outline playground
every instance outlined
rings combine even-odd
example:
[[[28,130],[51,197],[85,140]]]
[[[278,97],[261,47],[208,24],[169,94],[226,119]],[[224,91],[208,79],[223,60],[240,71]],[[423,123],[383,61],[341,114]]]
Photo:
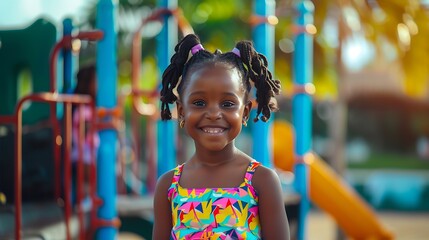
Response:
[[[158,177],[188,159],[194,150],[193,144],[179,127],[177,113],[173,112],[173,121],[161,121],[159,106],[160,76],[170,62],[174,47],[181,38],[191,33],[201,34],[211,51],[233,44],[238,37],[252,40],[256,50],[264,55],[282,82],[285,91],[277,99],[281,110],[267,123],[250,121],[237,140],[237,146],[264,165],[275,170],[281,181],[285,206],[291,230],[291,239],[408,239],[425,239],[429,234],[429,103],[429,73],[420,70],[419,79],[410,84],[410,69],[404,69],[403,89],[392,83],[390,72],[382,76],[387,80],[378,88],[374,81],[364,80],[359,84],[352,80],[334,82],[332,72],[336,72],[335,77],[348,79],[359,78],[356,72],[346,70],[347,61],[336,65],[320,59],[322,52],[326,58],[334,48],[321,49],[321,18],[331,18],[316,11],[328,8],[328,4],[306,0],[292,1],[257,0],[247,3],[229,1],[232,13],[215,1],[190,2],[173,0],[152,1],[146,6],[138,1],[96,0],[87,20],[65,17],[60,21],[40,17],[20,27],[0,27],[0,162],[0,239],[80,239],[151,239],[153,224],[153,195]],[[92,66],[96,87],[94,94],[78,91],[78,71]],[[142,10],[128,13],[138,20],[124,32],[125,12],[138,8]],[[408,29],[417,40],[429,28],[419,27],[420,34],[412,33],[411,15],[404,14]],[[229,24],[228,20],[222,21],[221,10],[230,18],[240,9],[244,10],[236,19],[240,24]],[[370,68],[359,73],[371,78],[376,73]],[[205,27],[216,30],[219,36],[209,34]],[[406,54],[412,54],[414,45],[409,45]],[[255,139],[266,139],[263,144],[255,144]],[[224,28],[228,39],[218,31]],[[422,8],[428,10],[429,6],[422,4]],[[235,30],[239,36],[230,36]]]

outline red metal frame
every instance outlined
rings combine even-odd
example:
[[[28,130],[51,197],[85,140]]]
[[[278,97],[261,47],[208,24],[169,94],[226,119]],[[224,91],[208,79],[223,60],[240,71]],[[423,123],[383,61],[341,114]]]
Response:
[[[57,81],[56,77],[57,69],[57,60],[59,51],[65,48],[68,49],[72,49],[72,44],[74,40],[81,40],[96,41],[102,38],[104,34],[102,31],[96,30],[94,31],[80,32],[76,35],[64,36],[60,41],[56,43],[50,56],[50,91],[53,93],[57,93]],[[55,189],[55,197],[60,198],[60,156],[61,152],[60,145],[56,140],[60,135],[60,125],[55,113],[56,113],[56,103],[51,101],[50,106],[51,113],[50,118],[53,128],[54,147]],[[80,229],[80,239],[84,239],[83,223],[84,219],[81,203],[83,198],[82,193],[83,188],[82,161],[78,161],[78,168],[77,172],[78,176],[77,183],[77,194],[78,214]],[[70,181],[71,165],[69,157],[71,148],[71,134],[66,141],[64,169],[65,175],[65,190],[64,192],[66,200],[65,202],[70,201],[71,183]],[[72,213],[71,204],[65,204],[65,215],[67,239],[70,239],[69,219],[70,219]],[[66,103],[66,123],[65,121],[66,132],[71,131],[71,121],[67,115],[71,115],[71,106]],[[79,142],[83,140],[83,136],[79,135]],[[92,102],[93,112],[95,112],[95,106]],[[80,125],[82,125],[82,119],[80,119]],[[78,151],[83,151],[80,147]],[[93,144],[90,148],[93,149]]]
[[[179,28],[183,35],[190,34],[194,32],[192,28],[188,22],[184,17],[182,12],[179,8],[174,10],[168,9],[163,8],[155,11],[149,16],[143,20],[141,24],[134,33],[133,37],[131,57],[132,57],[132,70],[131,74],[132,80],[132,90],[133,104],[134,110],[138,112],[141,115],[153,115],[152,106],[148,106],[148,105],[141,101],[140,97],[145,96],[149,98],[155,98],[158,94],[158,90],[156,89],[152,91],[144,90],[140,89],[138,85],[140,75],[141,53],[142,46],[141,37],[141,33],[145,25],[150,22],[155,21],[161,21],[165,15],[172,15],[177,19]]]
[[[14,159],[15,185],[15,239],[19,240],[22,236],[22,106],[28,101],[50,103],[50,119],[53,131],[54,147],[55,187],[55,196],[60,198],[61,180],[60,172],[61,142],[57,142],[61,137],[60,123],[56,117],[57,103],[65,103],[65,126],[64,141],[65,147],[64,168],[65,180],[64,178],[65,190],[65,211],[66,233],[67,239],[71,239],[69,224],[69,220],[72,214],[71,197],[71,163],[70,159],[71,141],[71,112],[72,104],[80,105],[85,104],[89,104],[95,114],[95,105],[89,96],[85,95],[69,94],[58,94],[56,74],[57,68],[56,64],[59,51],[65,48],[72,49],[72,42],[77,39],[94,41],[103,38],[103,32],[99,31],[93,31],[89,32],[81,32],[74,36],[64,36],[54,47],[50,56],[50,92],[38,93],[28,95],[22,98],[17,104],[15,112],[12,116],[0,116],[0,122],[12,124],[16,126],[15,139]],[[140,74],[141,50],[140,32],[147,23],[153,21],[160,21],[164,15],[172,15],[177,19],[179,27],[183,35],[194,32],[184,17],[180,9],[173,10],[167,9],[160,9],[144,20],[133,38],[133,45],[132,60],[133,64],[132,79],[132,90],[131,95],[133,99],[133,110],[141,115],[153,115],[152,107],[140,100],[142,96],[153,98],[158,95],[158,90],[150,91],[142,90],[138,88],[138,78]],[[99,219],[96,214],[96,210],[102,203],[101,199],[96,195],[96,174],[95,151],[92,151],[89,177],[90,189],[90,197],[92,202],[91,221],[91,225],[94,231],[99,227],[110,226],[119,227],[121,222],[117,219],[110,221]],[[80,239],[85,239],[84,224],[83,223],[84,219],[82,207],[83,193],[83,182],[84,178],[82,161],[78,161],[77,177],[77,195],[78,213],[80,228]],[[79,139],[83,140],[83,121],[82,114],[79,120],[80,129],[79,134]],[[94,115],[91,125],[89,134],[93,134],[97,125],[96,117]],[[115,128],[111,123],[105,122],[98,125],[102,128]],[[82,159],[83,151],[80,145],[78,149],[79,158]],[[91,149],[95,148],[91,137],[90,140]],[[116,116],[117,114],[109,112],[105,115],[112,115]]]
[[[72,210],[70,198],[71,188],[71,164],[70,160],[71,140],[71,110],[72,104],[89,104],[95,113],[95,106],[90,97],[86,95],[58,94],[56,87],[56,64],[59,51],[64,48],[71,48],[73,40],[100,40],[103,36],[103,32],[99,31],[90,31],[88,32],[81,32],[74,36],[66,36],[56,43],[50,55],[50,92],[38,93],[28,95],[22,98],[17,104],[13,115],[5,116],[0,116],[0,122],[15,125],[14,171],[15,175],[15,188],[14,192],[15,198],[15,239],[19,240],[22,236],[22,107],[24,103],[28,101],[50,103],[50,119],[53,129],[55,180],[55,194],[56,198],[60,197],[60,184],[61,180],[60,171],[60,160],[61,150],[60,146],[62,141],[58,142],[60,138],[60,125],[56,115],[56,107],[57,103],[65,103],[65,122],[66,130],[64,134],[65,140],[65,147],[64,170],[65,177],[64,181],[65,187],[65,211],[66,231],[67,239],[71,239],[69,225]],[[83,220],[83,213],[81,207],[83,178],[81,161],[78,162],[78,197],[80,230],[80,239],[84,239]],[[91,174],[89,179],[91,188],[91,198],[94,203],[98,202],[97,206],[101,205],[100,204],[95,194],[96,189],[95,152],[93,151],[92,155]],[[94,133],[95,121],[94,117],[92,125],[89,132]],[[82,150],[80,147],[78,155],[82,156]],[[80,119],[80,125],[83,126],[83,119]],[[83,139],[82,133],[78,138]],[[93,149],[93,143],[91,143],[91,149]]]
[[[278,19],[275,15],[267,16],[263,16],[254,14],[250,16],[249,23],[252,27],[262,24],[267,23],[273,26],[277,25],[278,21]]]
[[[15,134],[14,162],[15,186],[14,194],[15,198],[14,200],[15,208],[15,239],[19,240],[22,236],[22,110],[23,106],[27,101],[51,103],[57,103],[61,102],[66,104],[66,109],[71,109],[71,104],[90,104],[94,106],[90,97],[85,95],[57,94],[59,93],[44,92],[46,93],[39,93],[28,95],[22,98],[17,104],[14,115],[4,117],[0,117],[0,122],[14,124],[16,129]],[[70,235],[68,227],[68,221],[71,215],[71,204],[69,195],[67,195],[65,201],[67,232],[67,238],[70,239]],[[66,153],[65,162],[65,186],[71,186],[70,173],[70,159]],[[65,132],[66,144],[66,150],[70,148],[71,144],[70,140],[71,133],[70,128]],[[70,110],[65,112],[66,123],[70,121],[71,117]],[[64,191],[70,195],[69,191]]]
[[[61,49],[71,49],[74,40],[80,40],[97,41],[103,37],[103,31],[93,31],[81,32],[74,36],[65,36],[59,41],[55,44],[50,56],[49,62],[50,66],[50,92],[55,93],[57,92],[57,78],[56,80],[58,55]],[[61,190],[60,185],[60,171],[59,173],[60,165],[60,153],[61,151],[60,146],[57,142],[57,140],[60,136],[60,124],[56,116],[56,103],[50,103],[50,120],[53,128],[54,150],[54,158],[55,180],[55,197],[59,199]]]
[[[80,239],[83,239],[85,237],[84,224],[84,212],[82,208],[82,203],[84,196],[84,191],[83,187],[84,181],[84,176],[83,153],[83,146],[85,135],[84,121],[84,117],[83,108],[78,108],[77,111],[79,111],[78,136],[78,157],[79,161],[77,163],[77,181],[76,179],[77,184],[76,193],[78,207],[79,233]],[[68,128],[73,124],[67,122],[65,125],[68,132],[73,130]],[[95,159],[91,159],[91,164],[96,161],[94,155],[90,157]],[[94,147],[91,145],[92,152],[94,151]],[[96,110],[94,106],[92,106],[92,110]],[[96,127],[93,124],[90,128]],[[66,112],[70,111],[68,108]],[[93,134],[89,136],[93,136]]]
[[[314,84],[310,83],[305,83],[307,84],[294,84],[293,87],[293,94],[303,94],[314,95],[315,91],[315,87]]]
[[[135,153],[138,159],[140,158],[141,154],[141,139],[139,134],[140,125],[138,119],[139,116],[149,116],[147,124],[147,136],[146,136],[148,148],[153,150],[149,153],[148,160],[148,169],[156,169],[155,153],[156,145],[156,134],[155,130],[157,117],[153,117],[156,113],[156,109],[155,104],[151,103],[147,104],[142,101],[141,97],[146,97],[150,99],[157,97],[159,93],[157,88],[151,91],[140,89],[138,84],[140,75],[141,53],[142,46],[141,35],[144,26],[148,23],[154,21],[161,21],[165,15],[172,15],[177,20],[179,29],[183,36],[194,32],[191,26],[184,16],[180,8],[172,10],[170,9],[163,8],[155,11],[141,22],[140,26],[135,31],[133,36],[131,57],[132,65],[132,89],[131,93],[133,106],[131,125],[133,129],[133,136],[135,143]],[[152,192],[154,189],[156,178],[154,174],[157,171],[148,171],[147,184],[149,192]],[[133,166],[133,171],[139,178],[139,170],[138,161]]]

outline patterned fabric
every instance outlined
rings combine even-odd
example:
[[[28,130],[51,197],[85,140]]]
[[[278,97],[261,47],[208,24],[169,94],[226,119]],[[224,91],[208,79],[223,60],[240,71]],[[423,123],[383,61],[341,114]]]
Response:
[[[98,148],[100,142],[98,133],[94,132],[93,136],[88,134],[86,128],[85,130],[84,141],[79,143],[79,138],[78,140],[79,132],[79,120],[82,109],[83,116],[85,123],[85,127],[87,126],[87,122],[89,122],[93,119],[93,115],[92,110],[89,106],[85,105],[83,106],[79,106],[73,111],[72,124],[72,154],[71,158],[72,162],[77,162],[79,159],[78,144],[82,144],[83,154],[83,161],[86,165],[91,163],[91,154],[90,141],[92,137],[94,146],[94,150]]]
[[[180,186],[179,181],[184,164],[176,166],[172,184],[168,190],[168,197],[171,203],[173,226],[170,239],[178,239],[182,240],[199,239],[260,239],[260,229],[258,209],[258,196],[251,184],[251,180],[255,170],[261,163],[252,160],[247,169],[243,183],[239,187],[233,188],[184,188]]]

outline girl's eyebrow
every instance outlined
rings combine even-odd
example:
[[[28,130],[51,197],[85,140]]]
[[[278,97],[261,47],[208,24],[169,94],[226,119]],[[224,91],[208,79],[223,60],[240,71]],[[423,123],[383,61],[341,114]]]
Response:
[[[239,98],[238,95],[232,92],[224,92],[223,95],[231,96],[234,97]]]
[[[224,92],[221,94],[228,96],[230,96],[238,98],[237,94],[236,94],[232,92]],[[204,94],[208,91],[195,91],[197,92],[193,92],[188,95],[190,96]]]
[[[193,92],[188,95],[190,96],[195,95],[204,94],[207,92],[205,91],[195,91],[197,92]]]

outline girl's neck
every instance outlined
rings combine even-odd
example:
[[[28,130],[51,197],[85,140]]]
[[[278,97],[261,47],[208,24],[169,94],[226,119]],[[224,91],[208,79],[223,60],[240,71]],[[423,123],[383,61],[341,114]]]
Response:
[[[235,159],[237,158],[237,154],[241,153],[240,152],[233,144],[226,146],[222,151],[207,151],[196,148],[195,154],[194,155],[191,159],[192,163],[200,166],[215,167],[223,165],[231,162]]]

